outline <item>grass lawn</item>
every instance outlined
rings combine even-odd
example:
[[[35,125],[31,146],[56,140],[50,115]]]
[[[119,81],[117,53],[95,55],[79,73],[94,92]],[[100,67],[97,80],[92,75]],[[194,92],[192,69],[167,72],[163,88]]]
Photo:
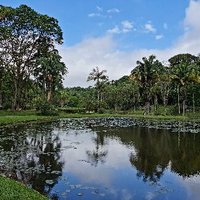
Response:
[[[22,184],[10,179],[3,177],[0,176],[0,199],[3,200],[48,200],[48,198],[43,196],[37,192],[29,188],[28,188]]]
[[[40,121],[41,122],[49,121],[55,119],[56,119],[56,117],[48,116],[43,116],[37,115],[37,114],[34,110],[32,111],[21,111],[17,112],[9,111],[0,111],[0,126],[11,125],[20,124],[24,124],[24,123]]]
[[[14,116],[8,115],[6,116],[0,116],[0,125],[4,125],[21,123],[28,122],[41,121],[45,121],[51,119],[51,117],[44,116],[30,115],[24,116],[20,116],[12,115]]]

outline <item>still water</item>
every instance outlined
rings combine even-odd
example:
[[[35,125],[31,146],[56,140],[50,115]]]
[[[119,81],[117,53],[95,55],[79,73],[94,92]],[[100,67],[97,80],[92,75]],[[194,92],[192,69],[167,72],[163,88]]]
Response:
[[[168,130],[154,129],[135,126],[127,119],[67,119],[56,122],[34,125],[27,127],[23,127],[0,129],[0,173],[16,179],[20,181],[53,199],[66,200],[89,200],[94,199],[101,200],[128,200],[137,199],[152,200],[156,199],[183,200],[196,200],[200,199],[200,134],[190,133],[173,133]]]

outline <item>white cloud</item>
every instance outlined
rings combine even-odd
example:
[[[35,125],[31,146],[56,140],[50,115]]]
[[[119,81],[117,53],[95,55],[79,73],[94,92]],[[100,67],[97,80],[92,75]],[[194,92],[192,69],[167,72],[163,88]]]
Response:
[[[163,50],[155,49],[137,49],[130,52],[125,52],[117,50],[117,42],[113,39],[112,35],[106,35],[102,37],[98,38],[93,38],[87,39],[73,46],[60,49],[60,52],[62,56],[64,61],[68,67],[69,73],[64,83],[65,86],[87,86],[93,83],[87,83],[86,81],[87,77],[90,72],[95,66],[99,66],[101,70],[102,69],[106,69],[111,80],[120,78],[124,75],[128,75],[132,69],[136,66],[136,61],[141,59],[144,56],[148,56],[152,54],[156,55],[160,61],[167,61],[170,57],[179,53],[189,53],[197,55],[199,53],[200,41],[200,24],[198,19],[200,19],[200,1],[191,0],[189,5],[186,11],[184,22],[184,26],[191,28],[181,36],[177,40],[173,45],[168,48]],[[155,32],[155,28],[150,26],[146,26]],[[113,27],[117,30],[112,30],[118,32],[117,27]]]
[[[102,12],[103,12],[103,8],[99,6],[96,7],[97,11]]]
[[[88,14],[88,17],[104,17],[103,13],[102,15],[103,9],[103,8],[99,6],[97,6],[96,9],[96,11]]]
[[[198,0],[190,0],[190,5],[186,10],[186,17],[184,21],[184,25],[189,27],[195,30],[196,31],[200,31],[200,25],[199,20],[200,14],[199,9],[200,11],[200,1]]]
[[[168,29],[168,25],[169,24],[165,23],[164,22],[163,27],[166,31]]]
[[[145,24],[144,27],[146,31],[147,32],[156,33],[157,30],[155,29],[151,22],[149,22]]]
[[[107,30],[107,33],[116,34],[123,33],[127,33],[133,30],[134,26],[133,27],[133,22],[127,21],[129,20],[125,20],[121,22],[120,27],[117,25],[113,28]]]
[[[160,35],[156,35],[155,38],[157,40],[159,40],[163,38],[164,37],[161,33]]]
[[[127,33],[125,32],[130,32],[133,28],[133,23],[127,20],[121,22],[122,26],[122,32]]]
[[[92,13],[88,14],[88,17],[100,17],[102,15],[99,13]]]
[[[107,32],[113,34],[117,34],[121,33],[121,32],[118,26],[113,27],[115,28],[109,29],[108,28]]]
[[[112,13],[120,13],[120,10],[116,8],[112,8],[112,9],[107,10],[107,13],[111,14]]]

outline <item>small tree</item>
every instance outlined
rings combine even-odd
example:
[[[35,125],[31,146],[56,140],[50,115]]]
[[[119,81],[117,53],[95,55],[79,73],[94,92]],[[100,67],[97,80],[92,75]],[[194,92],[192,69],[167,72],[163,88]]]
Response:
[[[100,101],[102,101],[102,98],[101,93],[105,83],[108,81],[108,76],[104,74],[108,71],[104,70],[100,71],[98,67],[95,68],[94,67],[92,71],[89,75],[87,81],[92,81],[90,80],[96,81],[95,86],[97,93],[97,99],[98,109],[97,109],[99,113],[100,105]]]

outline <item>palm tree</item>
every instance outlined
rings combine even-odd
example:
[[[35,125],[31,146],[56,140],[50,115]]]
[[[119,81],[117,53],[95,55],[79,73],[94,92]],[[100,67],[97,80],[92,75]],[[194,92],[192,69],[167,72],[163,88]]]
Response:
[[[170,72],[172,81],[174,82],[177,88],[177,94],[178,110],[179,114],[181,113],[180,98],[180,93],[182,90],[182,99],[183,97],[182,104],[182,112],[183,116],[185,115],[187,91],[187,87],[189,84],[190,83],[194,83],[199,81],[198,74],[196,68],[195,70],[196,66],[197,57],[190,54],[179,54],[169,59],[170,64],[171,68]]]
[[[87,79],[87,81],[91,81],[92,80],[96,82],[95,85],[97,92],[97,101],[98,105],[97,108],[99,112],[100,106],[100,100],[102,99],[101,95],[101,91],[103,87],[108,80],[108,76],[104,74],[108,71],[104,70],[100,71],[98,67],[94,68],[93,68],[92,72],[89,75]]]
[[[69,98],[69,95],[67,91],[63,89],[64,90],[60,90],[59,93],[60,102],[60,106],[63,107],[65,103],[66,103]]]
[[[140,96],[143,97],[143,101],[145,102],[145,114],[146,112],[149,113],[150,111],[150,103],[152,99],[151,90],[151,89],[158,79],[163,67],[163,65],[158,61],[154,55],[152,55],[148,57],[150,58],[143,57],[142,60],[143,61],[137,61],[137,65],[135,69],[132,70],[130,79],[134,80],[139,83]]]

